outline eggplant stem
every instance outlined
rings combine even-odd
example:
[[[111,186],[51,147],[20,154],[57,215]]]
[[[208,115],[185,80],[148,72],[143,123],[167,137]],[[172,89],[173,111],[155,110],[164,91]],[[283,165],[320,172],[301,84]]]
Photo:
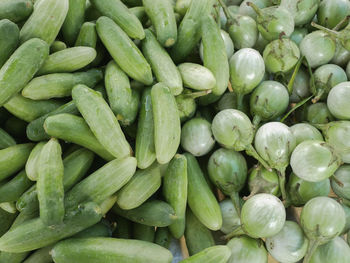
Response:
[[[319,245],[320,241],[317,239],[311,239],[313,240],[309,240],[309,244],[308,247],[307,252],[304,258],[303,263],[309,263],[311,259],[312,255],[313,255],[317,248],[320,244]]]
[[[331,29],[329,29],[320,25],[315,23],[316,22],[312,22],[311,25],[316,28],[325,32],[335,37],[338,37],[339,32],[335,31]]]
[[[252,124],[253,124],[255,130],[256,130],[258,125],[259,125],[261,121],[261,117],[259,115],[255,115],[253,118]]]
[[[237,225],[239,226],[236,226],[232,232],[224,236],[223,237],[224,240],[228,240],[236,236],[244,235],[245,233],[243,229],[242,225]]]
[[[285,175],[285,168],[281,168],[283,169],[277,169],[279,177],[279,184],[282,195],[282,198],[285,203],[286,204],[284,205],[289,204],[288,198],[285,187],[286,180]]]
[[[341,28],[347,23],[349,22],[350,18],[350,16],[347,16],[339,22],[333,29],[332,27],[332,30],[337,31]]]
[[[282,123],[288,118],[291,113],[292,113],[297,109],[302,106],[312,98],[313,98],[313,94],[312,96],[308,97],[296,104],[295,105],[289,112],[288,110],[288,113],[284,115],[285,116],[281,119],[280,123],[281,121]]]
[[[228,20],[230,20],[229,23],[233,23],[231,22],[235,20],[233,16],[229,10],[227,6],[223,1],[224,0],[218,0],[218,1],[220,5],[223,9],[225,15]]]
[[[204,90],[196,92],[185,94],[181,95],[186,98],[191,98],[193,99],[204,96],[211,93],[213,91],[209,89],[210,90]]]
[[[251,2],[247,2],[246,4],[252,8],[257,14],[258,15],[262,15],[262,13],[259,7],[253,3]]]
[[[252,145],[250,144],[246,149],[246,153],[250,156],[251,156],[261,163],[268,171],[272,171],[271,167],[267,164],[265,160],[264,161],[256,151]]]
[[[238,216],[241,217],[241,209],[239,196],[238,192],[234,192],[230,194],[230,197],[233,204],[236,210]]]
[[[236,97],[237,107],[238,110],[243,111],[243,103],[244,95],[239,93],[236,93]]]
[[[291,95],[293,91],[293,87],[295,80],[297,74],[299,70],[303,60],[304,60],[304,56],[300,57],[295,67],[291,78],[288,83],[287,88],[290,95]]]

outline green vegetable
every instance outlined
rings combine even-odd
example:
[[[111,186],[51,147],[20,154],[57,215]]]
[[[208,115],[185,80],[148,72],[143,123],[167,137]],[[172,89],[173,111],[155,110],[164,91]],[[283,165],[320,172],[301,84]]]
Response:
[[[7,19],[2,19],[4,20],[0,20],[0,48],[2,51],[0,55],[0,67],[2,67],[7,60],[16,49],[19,41],[19,31],[18,26],[14,23]],[[1,4],[6,4],[6,2],[11,2],[11,1],[2,1],[0,4],[0,19],[2,15],[1,13],[2,9]],[[16,2],[17,1],[13,1],[12,2]]]

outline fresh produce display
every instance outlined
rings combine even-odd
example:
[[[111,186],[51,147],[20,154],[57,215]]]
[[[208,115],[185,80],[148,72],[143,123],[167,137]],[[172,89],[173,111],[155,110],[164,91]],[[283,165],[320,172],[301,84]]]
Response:
[[[350,0],[0,0],[0,263],[339,263],[350,263]]]

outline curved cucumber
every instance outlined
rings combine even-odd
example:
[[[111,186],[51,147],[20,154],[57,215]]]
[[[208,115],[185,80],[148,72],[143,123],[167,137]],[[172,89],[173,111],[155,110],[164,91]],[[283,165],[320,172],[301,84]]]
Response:
[[[29,179],[33,181],[37,181],[38,175],[38,169],[39,167],[38,162],[41,151],[46,143],[47,142],[39,142],[32,150],[30,154],[26,163],[25,168],[26,174]]]
[[[0,129],[0,150],[6,148],[16,145],[16,141],[12,138],[13,137],[6,132],[6,131],[1,128]]]
[[[14,22],[19,22],[27,18],[33,11],[33,1],[29,0],[4,0],[0,1],[0,19],[8,19]]]
[[[97,38],[96,26],[95,23],[89,22],[85,22],[81,27],[75,43],[76,48],[77,47],[80,46],[84,46],[94,48],[96,48]]]
[[[21,172],[8,182],[3,185],[0,186],[0,203],[7,202],[12,202],[17,201],[20,196],[29,188],[32,186],[33,182],[30,181],[27,176],[24,170]]]
[[[206,249],[188,258],[181,261],[179,262],[186,263],[200,263],[204,262],[209,263],[226,263],[230,257],[231,255],[231,251],[228,246],[218,245]]]
[[[178,64],[178,68],[182,78],[185,86],[195,90],[209,90],[213,89],[216,85],[216,80],[213,74],[210,70],[203,66],[199,64],[191,63],[183,63],[179,65]]]
[[[73,46],[76,40],[79,33],[81,27],[84,22],[85,14],[86,0],[69,0],[69,8],[63,24],[62,27],[62,31],[63,37],[65,41],[69,46]]]
[[[14,23],[7,19],[2,19],[4,20],[0,20],[0,50],[2,51],[0,54],[0,69],[6,61],[16,49],[19,42],[19,31],[18,26]],[[3,2],[0,2],[0,18],[1,16],[1,4],[5,1],[1,1]]]

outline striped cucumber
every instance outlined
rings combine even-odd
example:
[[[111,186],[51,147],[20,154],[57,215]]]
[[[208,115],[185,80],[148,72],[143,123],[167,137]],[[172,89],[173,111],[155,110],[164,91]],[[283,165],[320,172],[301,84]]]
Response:
[[[164,83],[171,91],[173,95],[178,95],[182,92],[183,88],[181,75],[176,66],[167,52],[158,42],[151,30],[147,29],[145,31],[146,36],[142,43],[142,50],[144,55],[150,64],[155,75],[158,81]]]
[[[81,27],[75,43],[76,48],[77,47],[80,46],[84,46],[94,48],[96,48],[97,38],[96,26],[95,23],[89,22],[85,22]]]
[[[157,39],[162,46],[166,47],[170,47],[176,43],[177,37],[177,26],[173,7],[171,1],[157,0],[143,0],[143,5],[147,14],[155,28]]]
[[[29,143],[25,144],[20,144],[9,147],[2,150],[0,150],[0,181],[10,176],[14,173],[20,170],[25,164],[34,145],[32,143]]]
[[[160,263],[171,263],[173,257],[170,251],[162,247],[152,243],[144,241],[109,238],[104,238],[73,239],[69,239],[58,243],[51,252],[53,260],[57,263],[65,263],[69,262],[82,263],[90,263],[99,262],[110,263],[114,262],[127,263],[141,263],[145,262]]]
[[[28,41],[23,44],[13,53],[0,70],[0,107],[4,105],[12,96],[20,91],[32,78],[42,65],[47,57],[49,53],[49,48],[46,42],[36,38]]]
[[[163,183],[163,194],[167,202],[173,207],[176,214],[178,218],[176,220],[173,224],[168,227],[174,237],[178,239],[184,234],[185,226],[185,217],[187,201],[187,189],[188,185],[187,178],[187,159],[182,155],[176,154],[169,164],[165,173]]]
[[[121,129],[117,119],[107,103],[99,93],[83,85],[76,85],[72,91],[72,97],[77,107],[98,140],[104,147],[109,152],[116,158],[122,158],[126,156],[130,156],[132,154],[132,150]]]
[[[76,40],[79,33],[81,27],[84,22],[85,14],[86,0],[69,0],[69,6],[68,11],[63,24],[62,27],[62,31],[63,37],[65,41],[69,46],[73,46]]]
[[[0,236],[2,236],[10,227],[15,219],[17,215],[16,213],[10,213],[2,209],[0,209]]]
[[[27,176],[24,169],[9,181],[3,185],[0,186],[0,203],[5,202],[12,202],[17,201],[20,196],[29,188],[32,186],[33,182],[30,181]]]
[[[39,167],[38,162],[40,154],[42,149],[46,143],[47,142],[39,142],[32,150],[29,156],[25,166],[25,169],[27,177],[32,181],[37,181],[38,175],[38,171]]]
[[[33,2],[30,0],[3,0],[1,1],[0,2],[0,19],[8,19],[14,22],[18,22],[22,21],[28,17],[33,11]]]
[[[63,105],[63,101],[53,100],[32,100],[24,97],[20,94],[16,94],[11,98],[4,104],[4,108],[5,108],[12,114],[18,118],[27,122],[30,122],[58,108]]]
[[[188,188],[188,204],[194,214],[199,220],[203,224],[210,229],[215,231],[220,229],[222,225],[222,217],[220,208],[219,204],[207,183],[196,158],[192,155],[188,153],[184,153],[187,160],[187,166]]]
[[[104,45],[107,49],[113,58],[123,71],[127,74],[132,78],[147,85],[152,84],[153,80],[151,68],[139,49],[123,30],[108,17],[101,17],[96,21],[96,26],[97,32]]]
[[[0,54],[0,69],[3,65],[15,50],[17,48],[19,41],[19,31],[18,26],[14,23],[7,19],[2,19],[4,20],[0,20],[0,50],[2,51]],[[1,16],[1,3],[3,2],[0,2],[0,18]]]
[[[85,72],[69,73],[57,73],[45,75],[32,79],[28,84],[22,91],[22,95],[27,98],[34,100],[40,100],[53,98],[66,97],[71,96],[72,90],[75,85],[79,84],[83,84],[93,88],[99,81],[103,79],[103,75],[102,70],[98,69],[91,69]]]
[[[50,52],[51,54],[56,52],[61,51],[67,48],[67,46],[64,42],[57,40],[53,42],[50,46]]]
[[[12,138],[13,137],[6,132],[6,131],[1,128],[0,129],[0,150],[8,147],[16,145],[16,141]]]
[[[132,226],[133,232],[133,239],[135,239],[149,242],[153,243],[155,236],[155,227],[151,226],[149,226],[137,223],[133,223],[133,228]]]
[[[73,48],[68,48],[61,51],[56,52],[50,55],[45,61],[43,65],[37,73],[37,75],[42,75],[54,73],[68,73],[76,71],[83,68],[89,64],[95,59],[96,55],[96,51],[94,48],[86,47],[71,47]]]
[[[69,2],[68,0],[49,0],[41,1],[41,0],[36,2],[33,12],[23,26],[20,31],[20,39],[21,43],[22,43],[32,38],[39,38],[47,42],[49,45],[53,43],[56,38],[68,12]]]
[[[158,83],[152,87],[151,93],[153,114],[154,122],[154,136],[155,146],[157,161],[162,164],[168,163],[173,157],[176,153],[180,143],[181,126],[179,114],[176,103],[175,98],[171,93],[168,87],[161,83]]]
[[[228,246],[221,245],[217,245],[206,249],[188,258],[181,261],[179,262],[186,263],[200,263],[204,262],[209,263],[226,263],[230,257],[231,255],[231,251]]]
[[[57,138],[80,145],[94,152],[99,155],[106,160],[113,160],[114,158],[100,143],[96,138],[91,131],[89,127],[83,118],[69,114],[57,114],[59,115],[54,115],[47,118],[44,123],[44,128],[47,134],[53,137]]]
[[[140,96],[138,91],[132,90],[130,86],[130,82],[128,77],[112,59],[107,65],[105,73],[105,85],[108,97],[109,105],[113,112],[116,116],[119,121],[123,126],[127,126],[131,124],[135,121],[138,112]]]
[[[141,107],[139,113],[138,125],[137,129],[136,140],[135,152],[135,156],[137,160],[137,164],[140,169],[145,169],[151,165],[156,159],[154,140],[154,126],[152,105],[151,94],[151,87],[144,90],[141,101]]]
[[[106,16],[112,19],[115,23],[119,25],[122,30],[131,38],[142,39],[145,37],[144,31],[141,23],[135,15],[119,0],[107,0],[103,1],[95,0],[90,0],[90,1],[102,15]]]
[[[140,206],[156,192],[160,188],[161,184],[161,179],[160,166],[156,161],[153,165],[146,169],[136,171],[135,175],[131,179],[117,194],[118,198],[117,199],[118,206],[122,209],[127,210],[133,209]]]

